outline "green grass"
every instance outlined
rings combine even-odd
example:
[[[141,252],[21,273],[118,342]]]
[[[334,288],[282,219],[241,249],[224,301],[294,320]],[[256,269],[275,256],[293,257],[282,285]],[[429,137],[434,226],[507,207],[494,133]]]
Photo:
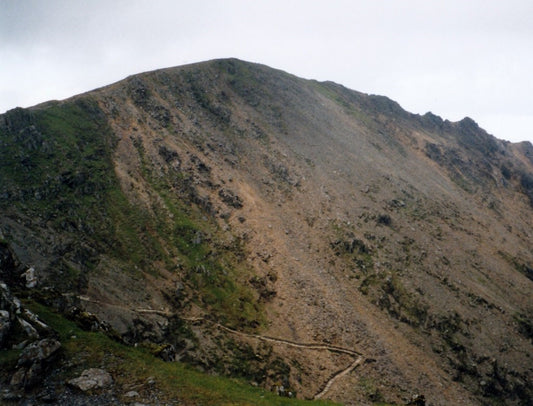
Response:
[[[11,125],[0,129],[0,137],[2,144],[0,151],[0,177],[4,191],[8,193],[9,199],[0,200],[0,206],[13,206],[29,215],[45,219],[58,229],[65,230],[84,230],[88,233],[96,232],[101,239],[108,236],[101,233],[108,227],[94,227],[95,224],[105,224],[105,211],[103,207],[106,191],[113,187],[113,178],[107,175],[112,169],[109,151],[111,147],[109,130],[95,103],[90,98],[66,104],[56,104],[41,110],[30,111],[21,109],[5,114]]]
[[[63,372],[62,379],[69,379],[78,375],[84,369],[91,367],[103,368],[112,374],[116,386],[126,389],[138,385],[138,391],[142,397],[155,388],[146,386],[147,378],[153,377],[156,389],[160,394],[161,402],[179,399],[183,404],[222,405],[333,405],[334,403],[323,401],[311,401],[283,398],[260,388],[254,387],[241,380],[206,375],[178,362],[165,362],[153,356],[148,349],[129,347],[112,340],[102,333],[83,331],[75,324],[45,306],[31,302],[26,304],[32,310],[44,321],[57,331],[63,346],[64,359],[72,360]],[[0,357],[0,365],[16,358],[16,352],[1,352]]]

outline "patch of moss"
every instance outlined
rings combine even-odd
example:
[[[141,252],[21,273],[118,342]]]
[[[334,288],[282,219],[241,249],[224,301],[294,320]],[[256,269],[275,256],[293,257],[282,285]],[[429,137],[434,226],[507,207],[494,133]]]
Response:
[[[332,221],[331,226],[333,234],[333,239],[330,246],[336,256],[342,259],[351,266],[356,265],[357,269],[365,275],[374,268],[374,262],[373,258],[374,252],[362,239],[356,237],[353,226]]]
[[[375,404],[384,404],[384,397],[380,390],[379,391],[378,385],[372,378],[366,377],[360,377],[358,384],[358,388],[362,391],[366,398]]]
[[[407,290],[402,283],[399,277],[392,275],[382,283],[381,288],[384,294],[380,297],[379,302],[380,307],[388,311],[390,315],[401,321],[413,326],[419,326],[424,324],[428,317],[428,307],[412,293]]]

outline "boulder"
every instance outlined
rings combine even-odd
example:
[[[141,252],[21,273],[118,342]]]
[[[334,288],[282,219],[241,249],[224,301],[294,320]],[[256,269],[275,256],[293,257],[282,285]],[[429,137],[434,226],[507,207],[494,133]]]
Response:
[[[29,269],[24,272],[21,276],[26,279],[25,280],[25,284],[26,288],[32,288],[36,287],[37,283],[37,278],[35,274],[35,269],[34,267],[30,267]]]
[[[111,375],[106,371],[102,369],[95,368],[91,368],[83,371],[80,377],[69,380],[68,383],[69,385],[79,389],[84,392],[92,389],[105,388],[110,386],[113,382]]]
[[[12,376],[10,382],[10,386],[16,388],[30,388],[40,383],[44,378],[47,367],[54,359],[61,345],[56,339],[44,339],[32,343],[23,350],[19,358],[16,371]]]
[[[17,366],[30,366],[37,363],[50,362],[57,352],[61,347],[61,343],[55,339],[47,338],[30,344],[24,349],[19,358]]]
[[[139,397],[139,393],[136,391],[129,391],[124,394],[124,397],[128,398],[132,398]]]
[[[10,386],[17,388],[25,386],[24,385],[24,383],[27,370],[26,368],[19,368],[12,376],[10,382]]]
[[[0,309],[7,311],[10,313],[16,313],[20,312],[20,302],[14,298],[11,294],[10,290],[6,284],[2,281],[0,281]]]
[[[1,349],[3,345],[9,335],[9,334],[11,327],[11,317],[9,312],[5,310],[0,310],[0,347]]]

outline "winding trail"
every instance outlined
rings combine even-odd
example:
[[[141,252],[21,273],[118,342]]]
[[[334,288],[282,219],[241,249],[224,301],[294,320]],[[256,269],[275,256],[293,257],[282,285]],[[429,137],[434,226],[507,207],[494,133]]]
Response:
[[[329,390],[336,380],[341,378],[349,373],[357,367],[362,361],[362,356],[358,356],[352,364],[348,368],[341,370],[336,373],[327,381],[322,390],[313,397],[313,399],[319,399],[323,397]]]
[[[256,334],[252,334],[239,331],[202,317],[188,318],[181,317],[182,320],[190,322],[205,322],[211,324],[216,327],[229,333],[243,337],[251,338],[266,342],[274,343],[288,346],[310,350],[321,350],[335,353],[346,354],[354,358],[354,361],[347,367],[336,372],[323,384],[318,393],[314,395],[313,399],[320,399],[326,394],[337,380],[348,374],[361,364],[363,357],[361,353],[347,348],[316,343],[307,343],[297,342],[285,339]],[[170,311],[141,308],[134,309],[119,305],[105,303],[91,299],[86,296],[77,296],[82,301],[108,306],[120,308],[128,311],[132,311],[138,313],[151,314],[155,314],[167,317],[178,314]]]
[[[342,353],[347,354],[355,358],[354,362],[350,364],[347,368],[335,372],[312,399],[320,399],[325,395],[336,381],[349,373],[357,367],[362,362],[363,358],[361,354],[355,351],[346,348],[315,343],[301,343],[279,338],[241,332],[222,325],[218,323],[211,322],[219,328],[233,334],[257,339],[263,341],[276,343],[294,347],[307,349],[310,350],[324,350],[337,353]]]

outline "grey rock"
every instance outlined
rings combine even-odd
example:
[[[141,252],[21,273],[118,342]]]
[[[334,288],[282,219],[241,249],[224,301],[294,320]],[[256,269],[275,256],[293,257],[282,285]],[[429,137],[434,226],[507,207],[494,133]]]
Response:
[[[29,343],[28,340],[23,340],[23,341],[17,344],[14,344],[12,347],[12,349],[17,350],[21,350],[25,348]]]
[[[25,379],[27,370],[26,368],[19,368],[13,375],[11,378],[10,382],[10,386],[15,388],[19,388],[24,386]]]
[[[34,386],[41,382],[44,378],[44,373],[48,365],[54,358],[61,345],[56,339],[44,339],[32,343],[23,350],[19,358],[16,371],[12,376],[10,382],[10,386],[16,388],[29,388]]]
[[[39,319],[38,316],[33,313],[29,310],[27,309],[23,309],[23,314],[26,320],[28,320],[32,323],[38,328],[42,329],[43,330],[51,331],[51,328]]]
[[[52,329],[44,323],[33,313],[22,306],[20,300],[11,294],[9,287],[5,283],[0,281],[0,348],[5,347],[10,342],[16,342],[28,340],[33,341],[39,339],[42,332],[46,335],[51,333]]]
[[[17,316],[17,320],[19,324],[27,337],[34,339],[38,339],[39,338],[39,334],[35,328],[27,321]]]
[[[9,390],[7,389],[2,391],[2,400],[10,402],[14,402],[20,400],[22,396],[19,394]]]
[[[154,377],[153,376],[149,376],[146,381],[147,384],[150,385],[154,385],[156,382]]]
[[[27,271],[24,272],[21,276],[25,278],[26,282],[25,284],[26,288],[34,288],[37,284],[37,278],[35,274],[35,270],[34,267],[30,267]]]
[[[229,206],[239,209],[243,207],[243,203],[242,199],[231,190],[227,189],[222,189],[218,191],[221,198],[221,200]]]
[[[54,387],[46,387],[38,394],[37,398],[46,403],[49,403],[56,402],[58,398],[58,395]]]
[[[68,384],[81,390],[85,392],[86,391],[97,388],[105,388],[110,386],[113,382],[111,375],[106,371],[102,369],[95,368],[91,368],[83,371],[80,377],[69,380]]]
[[[24,387],[27,388],[33,387],[42,381],[44,377],[44,368],[42,362],[34,362],[27,371],[25,375]]]
[[[11,328],[10,314],[8,311],[4,310],[0,310],[0,348],[2,347],[8,336],[9,332]]]
[[[49,361],[57,352],[61,347],[61,343],[54,339],[43,339],[27,346],[23,351],[18,361],[18,366],[30,366],[38,362]]]

